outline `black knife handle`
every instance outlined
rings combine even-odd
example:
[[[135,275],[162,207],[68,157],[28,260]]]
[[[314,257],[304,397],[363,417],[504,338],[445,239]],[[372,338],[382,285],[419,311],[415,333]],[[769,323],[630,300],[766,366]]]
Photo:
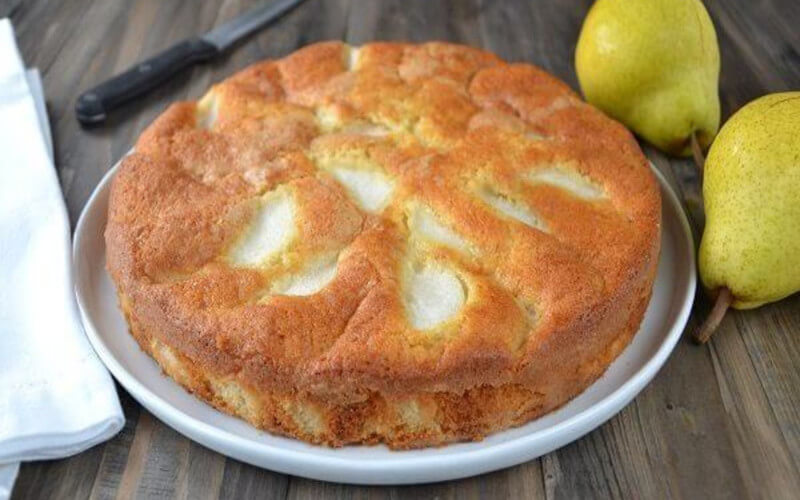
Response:
[[[217,55],[218,49],[210,43],[196,37],[178,43],[80,95],[76,102],[75,109],[78,120],[85,125],[103,122],[109,112],[121,104],[150,90],[182,70],[196,63],[208,60]]]

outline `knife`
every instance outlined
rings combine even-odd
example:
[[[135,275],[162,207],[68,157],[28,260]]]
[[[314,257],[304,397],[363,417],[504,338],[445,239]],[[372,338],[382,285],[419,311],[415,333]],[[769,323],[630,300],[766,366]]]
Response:
[[[199,37],[194,37],[181,41],[158,54],[140,63],[87,91],[78,97],[75,107],[77,119],[84,125],[98,124],[105,120],[108,113],[122,104],[152,89],[184,69],[197,63],[208,61],[223,52],[239,40],[284,14],[303,0],[278,0],[253,9],[235,18]]]

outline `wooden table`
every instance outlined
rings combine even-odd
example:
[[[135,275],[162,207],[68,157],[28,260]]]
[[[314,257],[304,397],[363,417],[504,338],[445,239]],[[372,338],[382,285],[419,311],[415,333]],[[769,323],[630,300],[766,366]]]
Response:
[[[226,458],[186,439],[150,415],[120,389],[127,424],[115,439],[69,459],[23,465],[15,491],[16,498],[205,497],[271,498],[430,497],[465,498],[548,497],[788,497],[800,495],[800,303],[800,294],[759,310],[729,313],[710,345],[698,347],[685,337],[654,381],[620,414],[587,436],[555,452],[521,466],[465,480],[409,487],[377,488],[329,484],[266,471]],[[309,42],[339,38],[355,44],[378,39],[451,40],[487,48],[510,60],[531,61],[577,87],[572,58],[580,25],[590,0],[444,1],[311,0],[214,63],[187,72],[115,116],[105,127],[83,131],[74,119],[73,106],[77,93],[181,38],[204,31],[246,9],[251,1],[105,0],[0,1],[0,16],[11,15],[25,61],[42,72],[55,143],[56,163],[73,223],[101,175],[130,147],[141,130],[173,100],[198,97],[211,84],[256,60],[281,56]],[[721,98],[724,118],[753,98],[769,92],[800,88],[800,1],[707,0],[722,51]],[[690,161],[669,159],[646,146],[647,155],[665,173],[685,200],[697,232],[703,223],[698,174]],[[701,298],[686,330],[694,330],[710,306]]]

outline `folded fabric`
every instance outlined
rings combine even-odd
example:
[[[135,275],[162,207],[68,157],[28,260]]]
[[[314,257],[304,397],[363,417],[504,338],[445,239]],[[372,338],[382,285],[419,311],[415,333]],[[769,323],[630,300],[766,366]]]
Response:
[[[0,499],[9,495],[20,461],[60,458],[77,453],[110,438],[122,428],[124,420],[112,379],[94,353],[83,332],[73,292],[69,221],[52,159],[52,146],[41,83],[35,70],[26,72],[16,46],[10,21],[3,18],[0,22],[0,284],[0,451]]]

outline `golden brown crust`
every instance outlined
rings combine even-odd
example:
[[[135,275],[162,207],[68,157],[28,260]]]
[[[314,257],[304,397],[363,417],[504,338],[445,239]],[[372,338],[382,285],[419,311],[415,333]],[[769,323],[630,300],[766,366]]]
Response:
[[[530,64],[508,64],[478,49],[448,44],[368,44],[355,51],[336,41],[308,46],[281,60],[257,63],[216,86],[199,102],[175,103],[145,131],[113,181],[106,234],[108,265],[134,336],[173,378],[217,407],[271,431],[331,445],[384,442],[393,447],[428,446],[482,435],[528,421],[567,402],[603,373],[638,328],[652,289],[660,243],[660,195],[646,161],[629,131],[578,99],[564,84]],[[271,229],[288,223],[279,240],[247,246],[263,216]],[[327,281],[294,283],[319,263],[332,267]],[[416,308],[451,303],[452,307],[432,320]],[[427,295],[431,286],[456,287],[446,296]],[[444,280],[413,285],[429,273]],[[280,211],[290,222],[269,218]]]

